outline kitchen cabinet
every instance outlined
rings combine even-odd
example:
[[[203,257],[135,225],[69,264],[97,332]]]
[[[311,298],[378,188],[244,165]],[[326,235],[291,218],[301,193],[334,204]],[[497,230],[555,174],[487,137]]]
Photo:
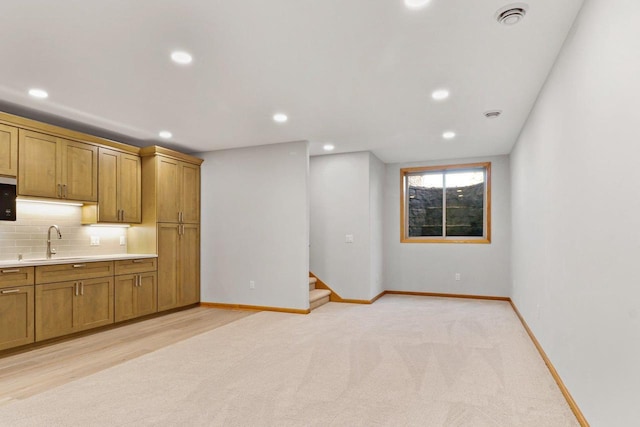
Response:
[[[35,283],[38,284],[56,282],[81,280],[101,277],[112,276],[114,273],[114,265],[113,261],[84,262],[68,263],[62,263],[62,260],[60,264],[54,264],[38,266],[35,269]]]
[[[18,169],[18,129],[14,127],[0,124],[0,175],[5,176],[16,177]]]
[[[24,267],[20,268],[8,268],[0,270],[0,350],[16,347],[34,342],[34,280],[33,267]]]
[[[109,324],[114,323],[114,283],[113,276],[98,278],[55,283],[40,284],[35,286],[35,341],[40,341]]]
[[[116,261],[115,266],[116,271],[115,282],[115,321],[118,322],[150,314],[157,312],[157,275],[156,271],[157,265],[155,258]],[[118,274],[124,272],[128,274]]]
[[[35,271],[35,340],[40,341],[113,323],[114,319],[114,281],[113,277],[114,265],[113,261],[59,264],[36,266]]]
[[[18,133],[18,195],[51,198],[66,199],[76,201],[96,202],[98,193],[98,147],[94,145],[65,139],[46,134],[20,129]]]
[[[203,160],[181,153],[155,146],[141,149],[142,165],[142,175],[143,219],[140,226],[133,226],[128,230],[130,252],[157,254],[158,269],[157,273],[158,287],[158,311],[162,311],[194,304],[200,302],[200,166]]]
[[[192,304],[199,302],[200,298],[200,225],[194,224],[158,223],[158,310],[160,311]]]
[[[157,199],[158,222],[198,223],[200,219],[199,215],[200,211],[200,166],[168,157],[158,156],[157,160],[158,176],[158,187],[162,189],[162,197]]]
[[[113,223],[141,223],[141,161],[139,156],[104,148],[99,148],[98,161],[99,168],[98,183],[98,205],[88,204],[83,207],[83,223],[98,223],[102,222]]]
[[[34,285],[29,286],[25,286],[6,288],[0,289],[0,350],[2,350],[34,342]]]

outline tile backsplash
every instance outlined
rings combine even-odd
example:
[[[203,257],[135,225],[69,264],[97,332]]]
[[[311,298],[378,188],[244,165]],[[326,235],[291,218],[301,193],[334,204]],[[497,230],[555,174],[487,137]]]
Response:
[[[58,225],[62,235],[62,239],[58,239],[54,229],[52,231],[52,248],[56,249],[57,253],[54,257],[105,255],[127,253],[126,238],[128,229],[116,226],[102,227],[81,226],[81,207],[77,206],[34,202],[19,201],[17,203],[17,220],[13,222],[0,221],[0,261],[17,260],[20,254],[25,259],[45,258],[46,254],[47,231],[51,225]],[[99,246],[91,245],[92,240],[99,240]],[[122,236],[126,245],[120,245]]]

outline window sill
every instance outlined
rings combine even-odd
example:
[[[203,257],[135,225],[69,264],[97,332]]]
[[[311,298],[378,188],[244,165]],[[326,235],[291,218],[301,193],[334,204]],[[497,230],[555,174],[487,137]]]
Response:
[[[443,243],[466,244],[490,244],[491,242],[490,238],[476,238],[478,239],[465,238],[458,239],[448,238],[401,238],[401,243]]]

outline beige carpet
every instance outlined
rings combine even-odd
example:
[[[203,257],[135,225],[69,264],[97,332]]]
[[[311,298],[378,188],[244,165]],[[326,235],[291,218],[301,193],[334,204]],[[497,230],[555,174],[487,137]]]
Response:
[[[401,296],[385,296],[372,305],[328,304],[306,316],[267,312],[256,314],[98,373],[17,402],[0,407],[0,426],[386,426],[533,426],[578,426],[576,421],[545,366],[508,303],[500,302]]]

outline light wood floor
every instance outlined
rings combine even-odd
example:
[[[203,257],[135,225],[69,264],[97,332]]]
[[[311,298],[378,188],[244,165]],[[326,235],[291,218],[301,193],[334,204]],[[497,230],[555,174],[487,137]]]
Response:
[[[221,326],[250,315],[255,312],[198,307],[162,316],[39,348],[26,352],[0,358],[0,406],[16,399],[23,399],[77,379],[84,377]]]

